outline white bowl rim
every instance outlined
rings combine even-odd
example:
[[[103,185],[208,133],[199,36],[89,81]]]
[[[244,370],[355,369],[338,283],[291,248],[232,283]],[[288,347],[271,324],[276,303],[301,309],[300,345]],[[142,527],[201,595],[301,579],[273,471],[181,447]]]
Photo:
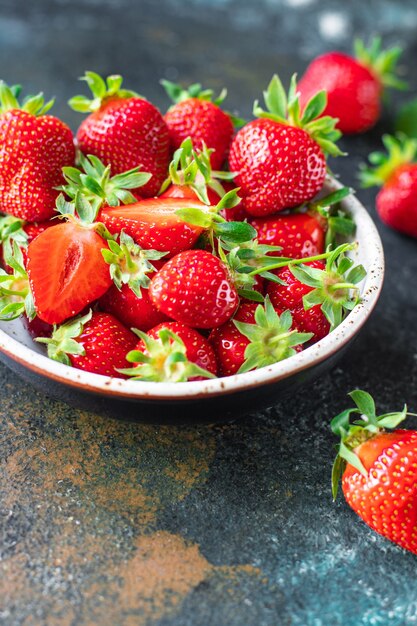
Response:
[[[277,382],[318,364],[327,359],[347,344],[366,322],[377,302],[382,288],[384,273],[384,256],[382,244],[377,228],[365,207],[360,203],[354,195],[350,195],[343,201],[343,205],[353,216],[357,225],[357,230],[366,233],[367,247],[360,251],[367,273],[362,290],[362,300],[339,326],[323,339],[305,350],[285,360],[251,372],[220,378],[180,383],[163,383],[126,380],[90,373],[56,362],[26,346],[0,329],[0,351],[11,359],[19,363],[33,372],[71,387],[97,394],[110,396],[114,398],[149,401],[180,401],[219,396]],[[343,186],[333,178],[327,180],[327,189],[336,189]]]

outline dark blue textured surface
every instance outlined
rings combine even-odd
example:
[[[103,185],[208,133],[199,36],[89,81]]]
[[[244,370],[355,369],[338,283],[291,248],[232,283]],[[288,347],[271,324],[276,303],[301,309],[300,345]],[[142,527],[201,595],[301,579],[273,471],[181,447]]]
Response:
[[[398,407],[405,402],[417,409],[417,296],[416,291],[417,243],[379,226],[387,256],[387,278],[380,304],[361,337],[335,370],[284,405],[224,427],[155,429],[143,426],[111,424],[42,397],[1,366],[0,415],[1,458],[0,477],[0,623],[9,626],[31,624],[201,626],[339,626],[397,626],[417,624],[417,559],[371,532],[342,501],[331,502],[330,475],[334,444],[327,421],[345,405],[347,391],[363,386],[377,396],[381,410]],[[197,0],[187,1],[68,0],[28,2],[0,0],[0,74],[8,81],[58,96],[55,111],[75,128],[81,118],[67,108],[64,101],[84,87],[75,80],[86,69],[126,75],[126,86],[136,89],[163,108],[168,106],[157,80],[162,76],[187,82],[200,81],[213,88],[229,87],[228,107],[249,117],[252,104],[276,70],[287,80],[293,71],[301,72],[311,57],[330,48],[350,50],[352,37],[381,33],[386,43],[405,45],[404,63],[412,89],[417,92],[416,40],[417,12],[415,1],[351,1],[343,3],[314,0]],[[178,589],[161,576],[162,593],[152,586],[142,595],[127,591],[131,571],[134,587],[141,570],[141,538],[161,531],[186,540],[188,547],[198,545],[208,568],[199,564],[199,575],[188,575],[188,586]],[[377,128],[364,136],[343,141],[349,156],[333,164],[343,181],[354,186],[357,167],[369,151],[378,147],[381,133],[391,129],[394,110],[406,95],[395,96]],[[374,192],[357,192],[374,216]]]

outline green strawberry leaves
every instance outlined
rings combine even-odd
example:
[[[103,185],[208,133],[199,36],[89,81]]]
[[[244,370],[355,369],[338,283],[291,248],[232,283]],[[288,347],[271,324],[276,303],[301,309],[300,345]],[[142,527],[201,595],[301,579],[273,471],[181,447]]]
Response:
[[[366,276],[366,270],[362,265],[354,266],[354,261],[344,254],[354,248],[354,244],[342,244],[328,255],[324,270],[312,267],[303,263],[298,265],[292,263],[288,264],[289,269],[298,280],[304,284],[313,287],[313,290],[303,297],[304,308],[307,310],[319,304],[330,325],[331,331],[342,322],[348,311],[352,310],[360,300],[360,293],[358,285]]]
[[[406,404],[401,411],[385,413],[377,416],[374,399],[368,392],[357,389],[348,394],[352,399],[355,406],[344,410],[332,419],[330,425],[333,433],[341,439],[338,445],[338,454],[333,465],[332,476],[332,487],[333,499],[336,499],[339,481],[348,462],[367,478],[368,474],[355,450],[362,443],[387,429],[394,429],[406,419],[407,415],[415,415],[407,412]],[[359,416],[359,419],[352,420],[352,416]]]
[[[362,166],[359,176],[360,181],[363,188],[383,185],[394,173],[399,167],[405,164],[414,162],[417,154],[417,139],[407,137],[400,133],[398,133],[394,136],[386,134],[382,136],[382,141],[386,149],[386,152],[377,151],[370,154],[368,158],[373,167]]]
[[[307,104],[303,112],[301,112],[295,73],[291,80],[288,96],[278,75],[274,75],[269,84],[267,90],[263,92],[264,99],[267,110],[262,109],[257,100],[254,104],[253,112],[256,117],[271,119],[281,124],[288,124],[305,130],[322,149],[324,153],[334,156],[339,156],[344,154],[337,146],[335,142],[341,137],[341,132],[336,129],[337,120],[329,116],[322,116],[327,103],[327,94],[323,91],[317,93]]]
[[[88,113],[98,111],[106,101],[114,99],[126,99],[134,97],[143,98],[139,94],[131,90],[121,89],[123,78],[119,75],[112,75],[104,79],[97,73],[90,71],[86,71],[83,77],[79,79],[86,82],[89,87],[93,97],[92,99],[79,95],[75,96],[68,101],[69,106],[76,111],[84,113]]]
[[[191,98],[196,98],[207,101],[212,102],[218,106],[223,103],[227,95],[227,89],[223,88],[218,97],[214,97],[214,91],[211,89],[203,89],[201,83],[196,83],[192,84],[186,89],[180,85],[165,79],[161,79],[160,83],[165,90],[169,98],[176,104]]]
[[[52,336],[49,338],[41,337],[34,340],[47,345],[47,353],[49,358],[66,365],[71,366],[71,361],[68,355],[84,355],[85,351],[83,345],[75,339],[81,335],[87,322],[91,321],[92,315],[92,309],[86,315],[80,316],[70,320],[59,326],[54,326]]]
[[[250,342],[245,350],[245,361],[240,368],[238,373],[246,372],[273,364],[296,354],[295,347],[307,342],[313,337],[313,333],[301,333],[292,329],[292,317],[290,312],[286,311],[279,316],[275,310],[267,295],[264,304],[256,307],[254,324],[246,323],[234,320],[233,322],[236,327]]]
[[[119,237],[119,243],[115,240],[109,239],[107,242],[108,248],[102,248],[102,254],[104,259],[110,266],[110,275],[116,287],[120,290],[124,284],[128,285],[138,298],[142,298],[141,289],[148,289],[150,282],[149,274],[157,271],[150,261],[162,259],[167,253],[154,250],[144,250],[128,235],[123,230]]]
[[[355,191],[347,187],[343,187],[318,200],[307,204],[307,210],[318,213],[321,217],[325,219],[327,227],[326,229],[325,246],[326,250],[330,245],[335,247],[339,235],[345,238],[351,237],[355,234],[356,228],[356,224],[350,215],[342,208],[340,204],[343,200]]]
[[[158,339],[154,339],[142,331],[133,329],[144,344],[146,352],[135,350],[129,352],[126,358],[131,363],[135,363],[135,367],[116,370],[136,380],[155,382],[185,382],[192,378],[198,377],[209,378],[216,378],[213,374],[193,363],[188,360],[186,354],[186,346],[179,336],[167,328],[163,328],[158,331]]]
[[[225,195],[225,191],[220,181],[229,181],[233,180],[233,174],[229,172],[219,171],[213,171],[211,167],[210,156],[213,151],[204,146],[202,150],[194,150],[192,140],[190,137],[183,141],[180,147],[175,152],[169,167],[169,173],[160,190],[159,195],[165,191],[171,184],[185,186],[189,186],[195,193],[201,202],[210,206],[207,190],[210,189],[216,193],[220,198]]]
[[[129,190],[143,186],[150,180],[151,174],[143,172],[137,167],[112,177],[110,166],[106,166],[94,155],[83,156],[80,152],[79,159],[81,168],[71,167],[63,167],[63,173],[66,183],[57,188],[71,200],[67,202],[63,196],[57,198],[57,211],[63,215],[72,215],[76,212],[81,220],[87,224],[92,224],[96,220],[99,210],[105,205],[114,207],[123,204],[129,204],[137,202],[136,198]]]
[[[30,320],[34,318],[36,314],[32,295],[26,270],[25,271],[22,252],[17,241],[8,238],[3,244],[3,255],[5,263],[14,271],[10,275],[0,268],[0,320],[5,321],[10,321],[19,317],[25,313]]]
[[[38,117],[47,113],[51,109],[54,104],[54,98],[47,102],[46,103],[42,93],[37,94],[33,96],[27,96],[20,105],[18,98],[20,94],[20,86],[15,86],[9,87],[4,81],[0,81],[0,113],[15,109],[19,109]]]
[[[386,50],[382,50],[382,41],[380,37],[375,37],[371,42],[370,46],[367,48],[362,40],[356,39],[354,43],[354,50],[356,58],[364,65],[370,69],[372,73],[376,74],[381,84],[385,87],[394,88],[400,90],[405,90],[409,87],[406,82],[398,78],[397,71],[397,65],[400,57],[403,51],[401,47],[397,46]]]

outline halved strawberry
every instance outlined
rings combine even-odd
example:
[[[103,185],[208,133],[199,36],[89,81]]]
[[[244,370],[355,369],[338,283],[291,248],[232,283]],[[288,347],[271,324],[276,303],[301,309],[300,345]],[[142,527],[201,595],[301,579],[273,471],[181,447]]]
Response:
[[[198,201],[182,198],[153,198],[143,200],[139,202],[125,206],[117,207],[105,207],[99,215],[99,219],[108,229],[112,233],[119,233],[123,230],[138,244],[143,248],[166,252],[172,256],[178,253],[191,248],[203,231],[202,227],[186,223],[175,213],[181,209],[199,209],[206,211],[205,205]]]
[[[105,240],[92,229],[71,221],[57,225],[46,230],[30,243],[27,252],[28,257],[27,268],[30,284],[37,314],[42,320],[51,324],[58,324],[80,312],[89,304],[102,296],[112,284],[109,268],[102,255],[102,250],[106,245]]]

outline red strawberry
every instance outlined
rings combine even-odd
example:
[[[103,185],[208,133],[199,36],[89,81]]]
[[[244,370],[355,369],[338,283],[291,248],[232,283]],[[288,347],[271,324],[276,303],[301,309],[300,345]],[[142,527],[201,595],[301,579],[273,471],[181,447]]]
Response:
[[[168,94],[175,103],[164,116],[165,121],[168,127],[172,146],[176,151],[184,140],[190,137],[195,148],[201,150],[205,146],[214,151],[210,157],[213,169],[220,169],[227,156],[228,149],[234,132],[233,122],[228,114],[221,110],[219,106],[226,96],[226,90],[222,92],[218,98],[213,100],[213,92],[209,90],[201,91],[201,85],[197,84],[191,85],[188,90],[163,79],[162,83]]]
[[[113,315],[129,328],[135,328],[146,332],[153,327],[167,320],[167,316],[157,310],[150,300],[148,290],[142,288],[140,298],[126,283],[119,290],[114,284],[104,295],[100,300],[100,305],[103,310]]]
[[[175,320],[195,328],[213,328],[224,323],[232,316],[238,305],[238,294],[229,276],[227,267],[215,256],[205,250],[188,250],[177,255],[168,261],[160,271],[152,278],[149,290],[149,294],[152,302],[159,310]]]
[[[156,195],[166,177],[170,158],[169,133],[161,114],[155,106],[134,92],[121,89],[122,76],[109,76],[105,82],[100,76],[93,72],[86,72],[83,78],[88,84],[94,97],[91,101],[82,96],[76,96],[69,101],[70,106],[79,112],[92,112],[82,123],[77,132],[77,138],[80,150],[85,154],[95,155],[106,165],[111,165],[113,174],[119,174],[138,166],[152,175],[150,181],[140,189],[140,196],[149,197]]]
[[[102,237],[92,229],[76,222],[66,222],[47,229],[29,244],[27,268],[37,315],[44,321],[51,324],[58,324],[82,311],[87,305],[99,298],[108,290],[112,283],[108,265],[103,258],[101,250],[107,245]]]
[[[0,205],[2,211],[27,221],[41,221],[49,219],[54,213],[56,199],[58,195],[56,187],[63,182],[62,167],[73,165],[75,158],[75,150],[72,132],[60,119],[46,114],[53,104],[53,100],[45,104],[42,94],[28,98],[21,106],[11,90],[5,83],[0,82]]]
[[[388,433],[386,429],[394,429],[407,417],[407,406],[402,411],[376,416],[374,400],[367,392],[356,390],[349,394],[355,402],[355,407],[344,411],[333,419],[331,425],[333,432],[341,438],[338,456],[335,460],[332,477],[333,494],[336,498],[339,478],[343,474],[342,487],[346,500],[351,507],[372,529],[405,549],[417,555],[417,431],[398,429]],[[355,418],[354,423],[349,422],[352,414]]]
[[[126,377],[116,372],[127,365],[126,356],[128,352],[132,350],[137,341],[135,334],[123,326],[116,318],[109,314],[90,311],[84,316],[73,319],[60,326],[55,327],[51,338],[37,338],[38,342],[48,344],[48,356],[53,359],[82,370],[107,376]]]
[[[308,213],[299,213],[297,214],[280,214],[264,218],[257,218],[250,221],[251,225],[257,230],[259,243],[282,247],[280,251],[274,253],[274,255],[283,256],[294,258],[301,258],[321,254],[324,250],[325,232],[323,220],[319,215]]]
[[[172,256],[193,246],[203,231],[202,227],[189,224],[182,220],[176,213],[179,209],[194,208],[205,210],[205,206],[197,200],[173,198],[153,198],[143,200],[134,204],[118,207],[106,207],[100,213],[99,218],[111,233],[120,233],[123,229],[138,244],[143,248],[167,252]]]
[[[295,330],[291,330],[292,324],[292,317],[288,310],[279,316],[267,297],[264,306],[258,305],[255,312],[253,323],[235,321],[239,314],[239,309],[235,319],[229,321],[219,328],[213,330],[209,338],[214,348],[219,366],[220,375],[227,376],[260,368],[278,362],[291,356],[302,349],[301,344],[311,339],[312,335],[299,333]]]
[[[322,255],[328,258],[325,264],[319,260],[313,260],[302,263],[291,263],[285,268],[285,262],[280,263],[284,267],[275,272],[283,284],[269,282],[267,290],[273,306],[279,310],[287,309],[291,311],[296,326],[304,332],[310,332],[314,334],[314,340],[317,341],[325,336],[335,327],[340,324],[347,312],[351,310],[359,300],[359,291],[357,285],[364,277],[366,273],[362,265],[352,267],[354,262],[343,254],[353,247],[348,244],[344,244],[332,252]]]
[[[361,174],[362,186],[369,187],[374,185],[383,186],[376,197],[376,209],[381,219],[387,226],[413,237],[417,237],[417,165],[414,161],[417,153],[417,141],[400,136],[394,137],[384,134],[383,142],[388,152],[388,156],[381,153],[374,153],[369,157],[372,163],[378,163],[374,168],[364,169]]]
[[[328,99],[324,113],[338,119],[337,126],[343,133],[360,133],[372,127],[378,120],[380,116],[382,94],[385,87],[394,87],[402,89],[406,85],[395,76],[395,66],[402,51],[398,47],[385,51],[381,51],[381,42],[379,38],[375,38],[368,50],[359,39],[355,45],[356,58],[339,52],[331,52],[321,55],[312,62],[299,82],[298,87],[301,96],[299,100],[303,109],[309,101],[319,90],[326,90]]]
[[[135,364],[133,368],[122,370],[134,379],[161,382],[180,382],[202,380],[215,377],[217,373],[217,365],[214,351],[207,339],[195,330],[183,324],[176,322],[165,322],[155,327],[146,333],[136,331],[141,339],[134,350],[128,354],[128,361]]]
[[[254,112],[260,118],[247,124],[238,132],[231,145],[229,158],[230,168],[235,174],[235,183],[239,185],[244,207],[248,213],[255,216],[268,215],[289,207],[293,207],[312,199],[322,188],[326,173],[325,151],[335,156],[341,153],[333,142],[340,136],[340,132],[334,130],[335,120],[329,117],[318,120],[314,119],[323,111],[326,101],[325,93],[321,92],[313,97],[300,120],[298,97],[294,95],[296,91],[295,77],[293,77],[288,102],[278,76],[274,76],[264,96],[268,112],[263,111],[255,102]]]

